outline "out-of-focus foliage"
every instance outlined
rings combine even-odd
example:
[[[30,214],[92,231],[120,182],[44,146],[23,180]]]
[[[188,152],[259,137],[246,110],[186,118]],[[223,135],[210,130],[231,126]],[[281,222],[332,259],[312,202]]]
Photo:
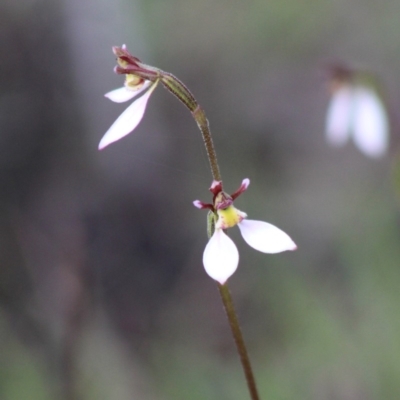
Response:
[[[97,143],[125,106],[109,102],[102,94],[122,85],[122,78],[113,74],[114,59],[110,46],[126,43],[133,54],[148,63],[175,74],[187,84],[206,111],[214,137],[226,190],[231,193],[246,176],[252,180],[249,190],[235,204],[253,219],[267,220],[289,233],[299,247],[298,252],[273,256],[258,254],[247,247],[232,229],[232,236],[240,249],[240,265],[230,283],[263,399],[399,399],[400,348],[399,344],[400,264],[399,200],[393,185],[391,157],[397,154],[400,58],[397,2],[290,0],[279,1],[177,0],[86,1],[6,0],[0,4],[0,354],[0,398],[5,400],[28,399],[244,399],[248,394],[215,285],[205,274],[201,261],[206,240],[206,214],[192,207],[192,199],[206,200],[211,179],[199,132],[187,109],[159,87],[151,98],[144,120],[134,133],[99,153]],[[366,159],[352,145],[336,151],[326,146],[323,129],[328,98],[321,66],[332,59],[376,72],[385,87],[393,123],[390,155],[379,161]]]

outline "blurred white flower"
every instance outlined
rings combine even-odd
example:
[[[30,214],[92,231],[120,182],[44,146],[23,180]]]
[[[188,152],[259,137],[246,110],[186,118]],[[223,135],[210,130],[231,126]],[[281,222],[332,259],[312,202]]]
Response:
[[[233,205],[233,200],[246,190],[250,182],[248,179],[244,179],[239,189],[235,193],[230,196],[223,192],[221,182],[214,182],[210,189],[214,195],[214,204],[205,204],[198,200],[193,203],[197,208],[204,209],[208,208],[213,212],[216,219],[214,232],[206,246],[203,255],[203,262],[205,270],[210,277],[223,285],[236,270],[239,260],[239,254],[236,246],[232,240],[223,231],[237,225],[246,243],[258,251],[272,254],[290,250],[294,250],[298,247],[287,234],[275,226],[266,222],[246,219],[247,215],[237,209]]]
[[[369,157],[376,158],[383,156],[387,152],[389,141],[389,126],[387,114],[384,105],[375,90],[371,87],[364,85],[348,82],[341,85],[334,91],[328,109],[326,123],[326,133],[328,142],[333,145],[338,146],[345,144],[350,136],[359,150]]]

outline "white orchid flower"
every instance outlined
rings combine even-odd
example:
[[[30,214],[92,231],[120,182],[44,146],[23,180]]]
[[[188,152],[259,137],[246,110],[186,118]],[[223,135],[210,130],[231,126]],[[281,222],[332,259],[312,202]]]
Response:
[[[116,89],[105,94],[105,97],[116,103],[121,103],[132,99],[144,92],[141,97],[137,98],[117,119],[104,135],[99,144],[99,150],[103,149],[110,144],[126,136],[136,128],[142,119],[145,112],[148,100],[160,80],[160,70],[142,63],[138,58],[131,55],[128,51],[125,45],[121,47],[116,46],[112,49],[117,58],[117,65],[114,72],[125,75],[125,82],[124,87]]]
[[[175,96],[190,110],[197,121],[198,115],[203,113],[196,100],[187,87],[177,78],[170,73],[161,70],[157,68],[143,63],[136,57],[129,53],[125,45],[120,46],[122,47],[114,46],[113,51],[117,58],[117,64],[114,70],[117,74],[121,74],[125,76],[125,86],[114,90],[104,96],[115,102],[120,103],[128,101],[141,94],[117,119],[105,134],[99,144],[99,150],[103,149],[110,144],[126,136],[136,128],[142,119],[145,112],[148,100],[159,82],[170,92]]]
[[[249,179],[244,179],[241,186],[235,193],[230,196],[222,191],[222,183],[215,181],[209,190],[214,194],[213,204],[207,204],[197,200],[193,204],[198,208],[203,209],[207,208],[211,210],[215,218],[214,232],[208,242],[203,254],[203,263],[207,274],[213,279],[223,285],[236,270],[239,262],[239,254],[236,246],[224,231],[236,225],[238,226],[243,238],[248,245],[261,252],[271,254],[294,250],[298,247],[285,232],[273,225],[266,222],[246,219],[247,215],[237,209],[233,206],[233,200],[246,190],[250,183]]]

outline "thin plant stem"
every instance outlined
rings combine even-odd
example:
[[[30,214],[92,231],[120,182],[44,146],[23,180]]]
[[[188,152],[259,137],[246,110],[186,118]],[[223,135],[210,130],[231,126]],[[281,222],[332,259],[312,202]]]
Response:
[[[204,111],[200,106],[191,92],[183,82],[173,75],[165,71],[157,70],[158,74],[157,77],[153,77],[153,79],[160,79],[165,88],[171,92],[175,96],[189,109],[198,125],[199,128],[202,134],[203,140],[207,153],[214,181],[222,181],[215,150],[213,143],[208,121]]]
[[[209,127],[208,121],[202,108],[199,105],[192,113],[197,123],[202,134],[203,139],[206,149],[211,169],[212,174],[215,181],[222,181],[216,154],[212,138]]]
[[[226,314],[228,318],[229,322],[236,346],[238,351],[245,376],[251,399],[254,400],[259,400],[259,397],[253,372],[248,354],[243,337],[238,320],[229,289],[226,283],[222,285],[218,283],[218,287],[225,310]]]
[[[132,75],[140,78],[144,81],[149,80],[153,82],[153,91],[159,81],[162,83],[166,89],[179,99],[191,112],[201,132],[204,144],[206,149],[211,171],[214,181],[218,181],[222,188],[222,179],[212,138],[207,118],[204,111],[186,85],[172,74],[144,64],[127,52],[125,45],[121,48],[117,47],[113,48],[114,53],[118,58],[118,66],[115,68],[117,73]],[[259,400],[257,389],[248,354],[241,331],[230,293],[227,284],[222,285],[218,283],[219,292],[226,312],[233,336],[240,358],[251,397],[252,400]],[[217,217],[217,212],[213,208],[208,217],[208,236],[211,237],[215,229],[215,221]]]
[[[187,87],[178,79],[169,73],[159,70],[158,74],[161,78],[163,85],[181,101],[182,101],[191,112],[202,134],[203,140],[207,153],[213,179],[222,183],[222,179],[212,138],[207,119],[205,113]],[[251,400],[259,400],[257,389],[250,361],[233,303],[227,284],[222,285],[218,283],[218,286],[221,297],[231,329],[232,333],[241,361],[250,395]],[[208,236],[211,237],[215,228],[213,224],[215,216],[210,216],[208,220]]]

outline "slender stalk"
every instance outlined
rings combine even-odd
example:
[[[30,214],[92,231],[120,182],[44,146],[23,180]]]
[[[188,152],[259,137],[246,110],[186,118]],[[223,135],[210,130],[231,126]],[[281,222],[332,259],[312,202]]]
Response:
[[[208,121],[206,117],[205,113],[185,84],[173,75],[164,71],[158,70],[161,82],[167,90],[168,90],[175,96],[189,109],[198,125],[201,132],[206,149],[214,181],[222,181],[220,173],[215,149],[213,143]]]
[[[237,316],[233,303],[229,289],[227,284],[222,285],[218,283],[218,287],[221,297],[229,322],[234,339],[244,372],[251,399],[254,400],[259,400],[259,397],[254,376],[251,365],[247,350],[245,344],[241,331]]]
[[[170,73],[158,69],[141,63],[140,60],[133,56],[127,51],[125,46],[121,47],[114,47],[113,50],[118,59],[117,73],[130,75],[154,82],[153,89],[159,80],[164,86],[164,87],[180,100],[191,112],[202,134],[204,144],[206,148],[212,174],[214,181],[218,181],[222,191],[222,179],[210,130],[208,121],[204,112],[193,95],[183,82]],[[250,394],[252,400],[259,400],[255,381],[247,351],[229,290],[227,284],[222,285],[218,283],[218,287],[240,358],[246,379]],[[214,232],[217,214],[215,207],[209,212],[208,219],[208,236],[211,237]]]
[[[159,74],[161,81],[165,88],[175,95],[191,112],[202,134],[204,144],[206,148],[212,174],[214,180],[222,183],[222,180],[215,150],[207,118],[203,110],[187,87],[177,78],[169,73],[159,70]],[[218,283],[218,286],[221,297],[229,322],[233,336],[242,365],[250,394],[251,400],[259,400],[257,389],[250,361],[234,307],[233,302],[227,284],[222,285]],[[211,237],[215,228],[214,223],[215,219],[215,215],[209,214],[208,219],[208,236]]]
[[[222,181],[215,150],[213,143],[212,137],[210,132],[209,125],[208,121],[202,108],[199,105],[192,113],[194,118],[196,121],[202,134],[203,139],[206,149],[213,177],[214,180],[218,181]]]

